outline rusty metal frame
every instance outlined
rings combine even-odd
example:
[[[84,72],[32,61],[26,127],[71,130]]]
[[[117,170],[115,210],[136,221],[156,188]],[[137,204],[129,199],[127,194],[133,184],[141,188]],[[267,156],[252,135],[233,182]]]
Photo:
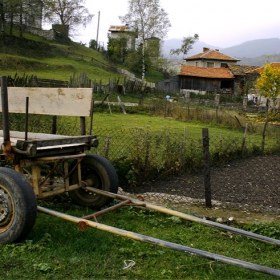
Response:
[[[80,230],[84,230],[89,227],[108,232],[114,234],[143,242],[152,244],[189,254],[194,255],[228,264],[246,269],[280,277],[280,270],[228,257],[197,249],[167,241],[125,230],[99,223],[97,217],[124,206],[132,205],[133,206],[143,207],[191,221],[196,222],[238,234],[264,242],[275,245],[280,246],[280,240],[275,239],[249,232],[200,218],[186,214],[147,202],[108,192],[98,189],[90,187],[89,186],[91,182],[84,181],[83,183],[84,189],[102,195],[123,201],[115,205],[89,215],[81,217],[76,217],[53,210],[38,206],[37,208],[40,212],[54,216],[77,224]],[[94,218],[94,221],[89,220]]]

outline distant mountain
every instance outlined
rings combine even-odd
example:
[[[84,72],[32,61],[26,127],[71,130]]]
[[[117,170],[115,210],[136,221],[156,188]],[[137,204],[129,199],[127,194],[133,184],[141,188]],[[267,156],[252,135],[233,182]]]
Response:
[[[275,61],[279,61],[280,57],[280,38],[272,38],[270,39],[262,39],[247,41],[241,44],[227,48],[220,48],[216,46],[209,45],[203,42],[197,42],[193,45],[193,49],[188,53],[188,57],[202,52],[203,47],[207,47],[211,49],[218,49],[224,54],[241,59],[239,64],[260,66],[268,62]],[[182,39],[172,39],[164,41],[162,48],[163,53],[165,57],[170,57],[169,53],[171,49],[175,49],[181,46]]]
[[[251,58],[255,57],[272,55],[280,53],[280,39],[278,38],[272,38],[270,39],[261,39],[249,41],[242,43],[242,44],[227,48],[222,49],[222,53],[235,57],[242,58],[242,57]]]

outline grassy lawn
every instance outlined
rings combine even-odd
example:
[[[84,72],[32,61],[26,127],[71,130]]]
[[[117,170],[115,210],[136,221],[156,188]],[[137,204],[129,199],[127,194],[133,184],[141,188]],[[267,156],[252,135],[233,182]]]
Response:
[[[247,270],[195,256],[118,236],[91,228],[82,231],[78,230],[77,225],[45,214],[39,213],[36,224],[26,242],[14,245],[0,245],[1,271],[0,279],[274,279],[274,277],[264,274]],[[98,218],[99,222],[105,224],[195,248],[270,267],[278,268],[279,250],[275,246],[266,244],[195,223],[183,220],[156,212],[136,208],[126,207]],[[93,212],[89,209],[70,205],[66,199],[63,203],[58,200],[54,202],[39,202],[43,206],[57,209],[79,217]],[[128,264],[131,260],[136,263],[131,269],[124,270],[125,260]],[[270,225],[259,225],[259,228],[269,228]],[[279,225],[274,225],[278,230],[279,236]]]
[[[164,130],[168,130],[183,134],[185,130],[188,137],[201,139],[202,135],[202,128],[208,128],[210,137],[214,140],[216,138],[238,138],[242,140],[244,133],[243,131],[234,129],[229,129],[225,127],[219,126],[215,124],[207,124],[188,122],[177,121],[172,118],[156,117],[152,117],[147,115],[131,114],[109,114],[109,108],[107,113],[95,113],[93,120],[93,131],[97,134],[101,131],[107,130],[116,131],[120,131],[123,133],[123,137],[130,134],[131,129],[146,129],[153,132]],[[257,142],[261,140],[261,136],[256,134],[249,134],[248,136],[251,140]]]

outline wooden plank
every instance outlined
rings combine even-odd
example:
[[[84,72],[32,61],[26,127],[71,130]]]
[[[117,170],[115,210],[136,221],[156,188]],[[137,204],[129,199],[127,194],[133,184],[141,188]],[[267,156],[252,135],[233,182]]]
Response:
[[[32,144],[36,145],[37,148],[41,147],[62,146],[75,146],[85,145],[85,143],[90,143],[92,139],[96,139],[96,136],[87,135],[85,136],[69,136],[49,134],[39,133],[29,133],[28,136],[28,140],[24,140],[24,132],[12,131],[10,132],[11,140],[11,145],[16,147],[20,149],[24,149],[26,148],[28,144]],[[3,143],[3,132],[4,131],[0,130],[0,143]]]
[[[92,140],[96,138],[96,136],[91,136],[87,135],[89,136],[74,136],[62,138],[52,139],[32,140],[18,140],[16,146],[19,149],[26,149],[26,148],[29,144],[33,144],[37,147],[54,146],[66,145],[79,144],[83,144],[87,143],[90,144]]]
[[[70,138],[74,138],[71,136],[60,135],[54,134],[38,133],[28,132],[28,140],[40,140],[44,139],[44,140],[49,139],[53,139]],[[16,131],[10,131],[10,137],[12,138],[24,140],[25,136],[25,134],[24,132]],[[3,137],[3,130],[0,130],[0,137]]]
[[[92,88],[39,88],[17,87],[8,87],[8,92],[9,112],[14,113],[25,113],[26,107],[26,97],[29,97],[29,113],[32,114],[61,115],[68,116],[90,116],[90,112],[92,100]],[[0,99],[0,113],[2,110],[2,105]]]

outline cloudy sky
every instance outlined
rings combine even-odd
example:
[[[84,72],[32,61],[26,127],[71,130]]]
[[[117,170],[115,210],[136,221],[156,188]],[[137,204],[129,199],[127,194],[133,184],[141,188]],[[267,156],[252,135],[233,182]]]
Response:
[[[280,38],[280,0],[236,0],[232,1],[226,0],[160,0],[160,5],[168,14],[172,26],[169,30],[168,35],[165,39],[181,38],[198,34],[202,42],[222,48],[234,46],[249,40],[268,38]],[[79,36],[75,36],[74,40],[88,44],[90,40],[97,38],[98,15],[100,11],[100,20],[98,41],[107,46],[107,35],[110,25],[122,25],[118,17],[127,14],[128,8],[128,0],[101,0],[97,1],[91,0],[86,0],[86,6],[94,16],[91,24],[85,29],[81,27],[79,31]]]

